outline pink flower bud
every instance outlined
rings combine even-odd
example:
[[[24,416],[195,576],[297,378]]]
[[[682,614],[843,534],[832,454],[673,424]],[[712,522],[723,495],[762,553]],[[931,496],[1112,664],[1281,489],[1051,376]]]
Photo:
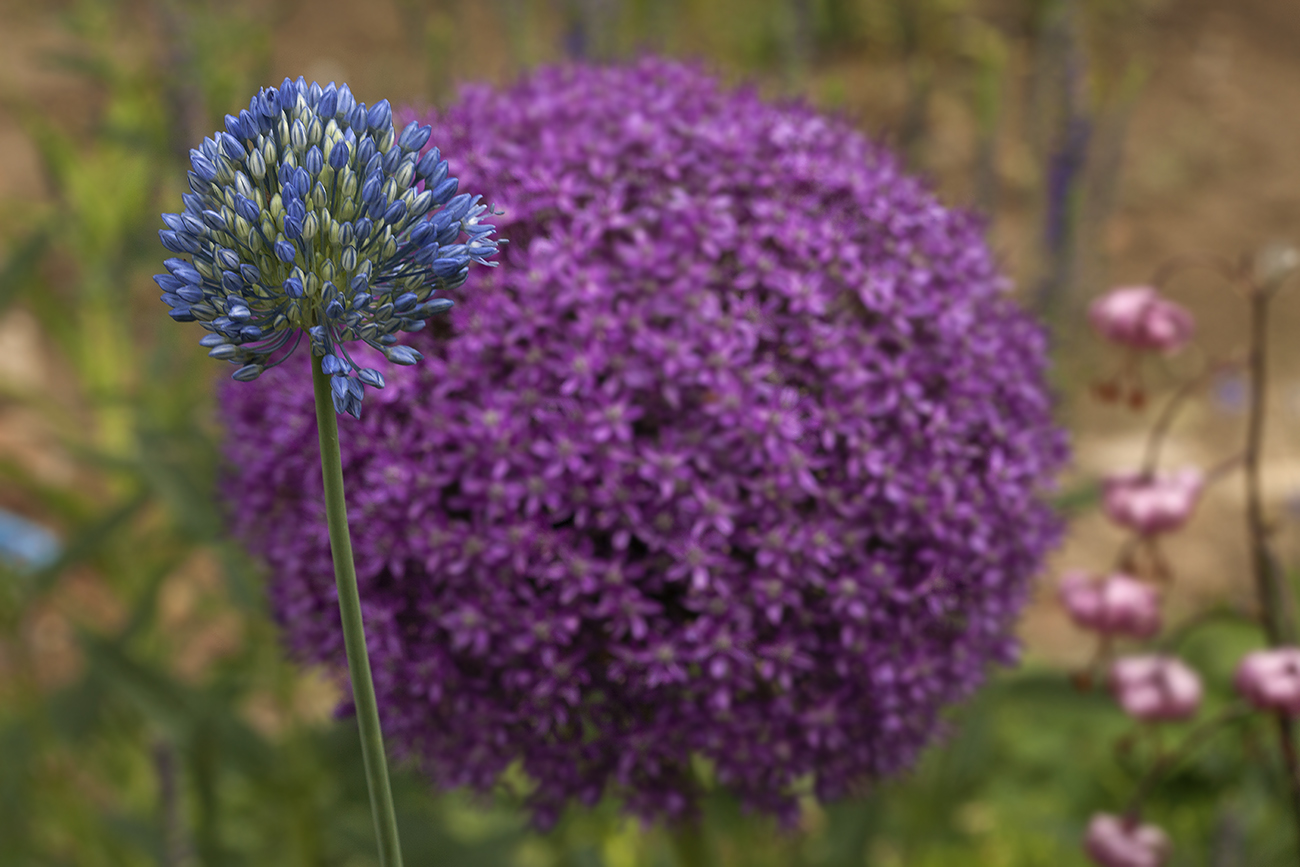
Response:
[[[1135,349],[1171,353],[1183,348],[1191,339],[1194,329],[1194,320],[1187,309],[1164,298],[1151,286],[1117,288],[1093,301],[1089,309],[1089,319],[1095,330],[1106,340]]]
[[[1170,843],[1166,834],[1159,828],[1153,825],[1145,825],[1110,814],[1101,813],[1093,816],[1089,824],[1084,841],[1084,848],[1091,859],[1101,867],[1162,867],[1170,853]]]
[[[1202,686],[1199,676],[1185,664],[1176,658],[1156,655],[1120,658],[1112,664],[1110,674],[1110,687],[1125,713],[1141,721],[1158,721],[1183,719],[1194,714],[1198,708],[1202,695]]]
[[[1107,635],[1122,635],[1140,639],[1150,638],[1159,631],[1161,623],[1158,590],[1125,574],[1114,574],[1099,582],[1093,581],[1087,573],[1075,571],[1065,574],[1060,583],[1060,598],[1074,622],[1079,626]]]
[[[1194,468],[1186,468],[1175,473],[1148,475],[1137,472],[1114,474],[1103,481],[1103,509],[1108,517],[1117,524],[1145,536],[1150,536],[1179,529],[1187,522],[1195,508],[1204,484],[1204,475]]]
[[[1234,680],[1236,688],[1249,702],[1259,709],[1281,711],[1293,716],[1300,715],[1300,648],[1284,647],[1253,652],[1245,656],[1239,665]]]

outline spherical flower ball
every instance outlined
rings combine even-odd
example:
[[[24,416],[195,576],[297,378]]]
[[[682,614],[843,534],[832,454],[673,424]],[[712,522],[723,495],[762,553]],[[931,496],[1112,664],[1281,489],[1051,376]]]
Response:
[[[1043,499],[1067,451],[1045,382],[1045,332],[1011,301],[977,217],[945,207],[890,154],[840,120],[724,87],[699,68],[648,58],[630,66],[545,68],[507,90],[470,89],[444,114],[426,116],[459,177],[506,213],[496,221],[509,242],[496,273],[470,276],[451,313],[414,337],[425,364],[390,370],[372,409],[342,430],[344,470],[369,647],[387,742],[444,784],[488,788],[514,762],[531,778],[536,821],[545,826],[567,805],[616,795],[632,814],[671,821],[690,814],[700,785],[692,755],[749,807],[794,819],[800,785],[829,800],[908,766],[941,729],[942,711],[977,688],[991,664],[1014,661],[1013,621],[1060,526]],[[268,564],[274,608],[294,647],[306,659],[342,666],[344,657],[323,515],[306,371],[275,369],[253,386],[223,392],[234,531]]]

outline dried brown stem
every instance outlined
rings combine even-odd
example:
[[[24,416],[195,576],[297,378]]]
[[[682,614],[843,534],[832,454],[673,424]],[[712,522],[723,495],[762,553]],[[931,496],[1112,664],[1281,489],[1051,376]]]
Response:
[[[1246,493],[1246,518],[1252,570],[1265,633],[1272,648],[1285,642],[1285,621],[1281,609],[1283,601],[1268,544],[1270,530],[1264,515],[1261,478],[1267,383],[1267,332],[1269,303],[1277,287],[1255,283],[1249,293],[1250,325],[1249,356],[1250,390],[1246,442],[1243,462]],[[1297,755],[1292,720],[1283,711],[1276,714],[1279,742],[1285,768],[1297,834],[1300,834],[1300,759]]]

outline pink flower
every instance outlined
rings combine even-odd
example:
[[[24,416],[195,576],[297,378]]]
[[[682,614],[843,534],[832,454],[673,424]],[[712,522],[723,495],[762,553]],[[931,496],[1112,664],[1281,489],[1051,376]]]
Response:
[[[1060,583],[1060,598],[1075,623],[1081,627],[1107,635],[1123,635],[1139,639],[1150,638],[1159,631],[1161,624],[1158,590],[1125,574],[1114,574],[1097,583],[1085,572],[1075,571],[1065,574]]]
[[[1145,655],[1118,659],[1112,665],[1110,673],[1110,687],[1125,713],[1141,721],[1159,721],[1183,719],[1195,714],[1202,696],[1202,687],[1199,676],[1185,664],[1176,658],[1157,655]]]
[[[1194,320],[1187,309],[1160,296],[1154,288],[1147,286],[1117,288],[1093,301],[1089,309],[1089,320],[1096,331],[1106,340],[1135,349],[1172,353],[1182,348],[1191,340],[1194,330]]]
[[[1094,862],[1102,867],[1159,867],[1169,858],[1170,844],[1167,836],[1160,828],[1110,814],[1101,813],[1093,816],[1089,824],[1084,841],[1085,851]]]
[[[1179,529],[1187,522],[1195,508],[1204,484],[1204,475],[1194,468],[1186,468],[1175,473],[1148,475],[1138,472],[1115,474],[1107,477],[1103,483],[1103,509],[1108,517],[1117,524],[1145,536],[1150,536]]]
[[[1280,711],[1292,715],[1300,715],[1300,648],[1284,647],[1271,650],[1256,651],[1245,656],[1239,665],[1234,680],[1237,690],[1258,709]]]

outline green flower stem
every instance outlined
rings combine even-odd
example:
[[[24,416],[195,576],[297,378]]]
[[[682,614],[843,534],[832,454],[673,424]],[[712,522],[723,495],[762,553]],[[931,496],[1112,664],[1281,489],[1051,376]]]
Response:
[[[704,834],[702,823],[696,822],[676,828],[669,828],[669,832],[678,867],[710,867],[714,862],[710,856],[708,844]]]
[[[347,519],[336,413],[332,401],[329,377],[322,370],[320,358],[313,356],[312,363],[315,404],[319,434],[327,518],[350,676],[360,733],[373,819],[377,835],[381,867],[401,867],[402,863],[396,819],[374,689],[366,646],[361,609]]]

